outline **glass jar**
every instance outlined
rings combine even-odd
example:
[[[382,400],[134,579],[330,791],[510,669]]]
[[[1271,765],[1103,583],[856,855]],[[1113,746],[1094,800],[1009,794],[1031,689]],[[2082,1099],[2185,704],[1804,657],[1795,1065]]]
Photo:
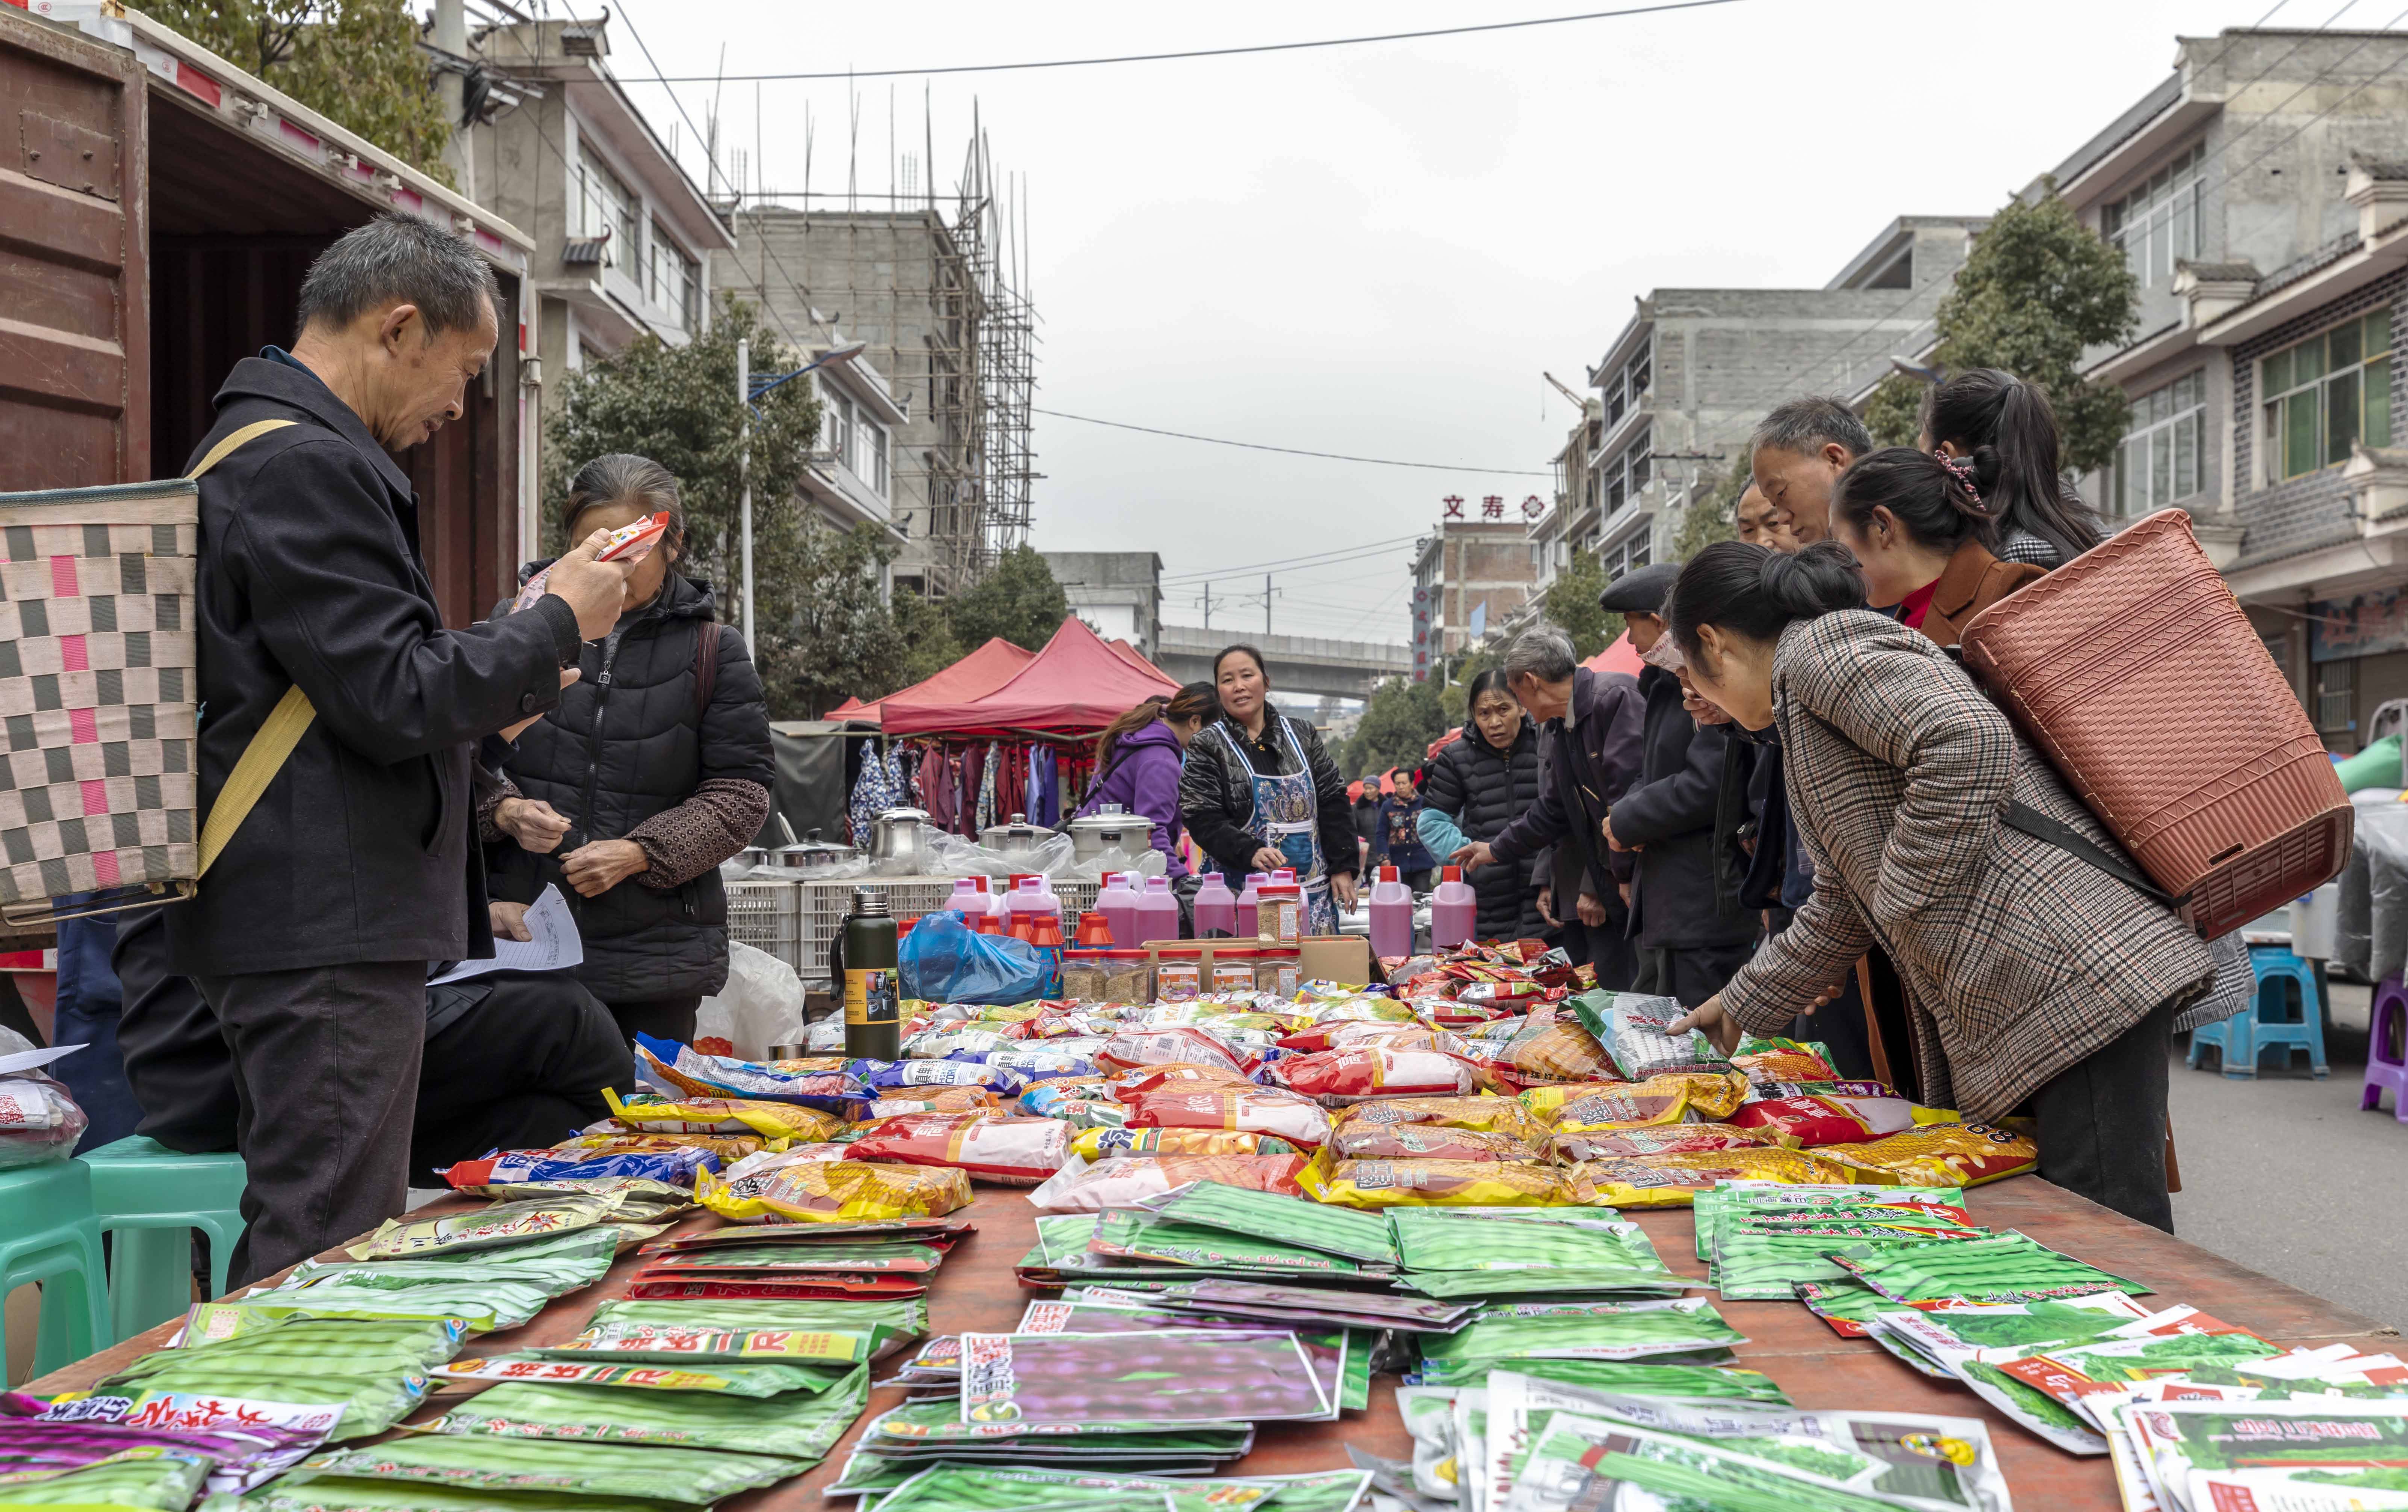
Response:
[[[1300,981],[1300,952],[1296,949],[1261,949],[1255,951],[1254,963],[1254,991],[1290,1000],[1295,999]]]

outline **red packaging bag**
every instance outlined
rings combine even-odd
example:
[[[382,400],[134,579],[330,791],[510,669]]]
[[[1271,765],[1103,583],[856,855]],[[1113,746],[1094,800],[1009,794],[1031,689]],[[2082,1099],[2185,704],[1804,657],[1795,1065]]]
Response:
[[[1131,1101],[1126,1127],[1197,1128],[1270,1134],[1305,1148],[1316,1148],[1329,1137],[1329,1119],[1313,1101],[1291,1093],[1263,1090],[1223,1090],[1190,1092],[1154,1092]]]
[[[958,1168],[977,1178],[1010,1185],[1037,1185],[1060,1169],[1069,1156],[1070,1128],[1064,1120],[1040,1118],[1003,1118],[974,1112],[955,1114],[917,1114],[889,1119],[869,1127],[850,1148],[850,1159],[862,1162]]]
[[[1224,1067],[1242,1077],[1253,1069],[1252,1062],[1213,1036],[1195,1029],[1176,1026],[1114,1034],[1096,1055],[1099,1062],[1125,1069],[1178,1063]]]
[[[1461,1057],[1434,1049],[1393,1049],[1383,1047],[1360,1047],[1328,1050],[1289,1058],[1274,1063],[1272,1074],[1291,1091],[1335,1106],[1383,1095],[1464,1095],[1475,1090],[1475,1075],[1469,1063]]]
[[[1769,1129],[1792,1148],[1861,1143],[1913,1128],[1912,1105],[1899,1096],[1842,1096],[1813,1094],[1768,1099],[1746,1104],[1727,1120],[1735,1127]]]

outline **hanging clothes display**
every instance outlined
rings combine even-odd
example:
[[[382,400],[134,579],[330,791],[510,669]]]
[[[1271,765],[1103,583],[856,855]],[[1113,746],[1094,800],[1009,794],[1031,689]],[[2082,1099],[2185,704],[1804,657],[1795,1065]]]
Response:
[[[903,806],[906,797],[898,757],[892,749],[882,752],[874,748],[866,752],[861,770],[852,793],[848,811],[849,843],[858,846],[867,845],[873,820],[882,810]]]
[[[982,765],[975,813],[974,829],[981,831],[993,826],[996,821],[995,800],[996,772],[999,757],[999,745],[991,742],[981,754]]]

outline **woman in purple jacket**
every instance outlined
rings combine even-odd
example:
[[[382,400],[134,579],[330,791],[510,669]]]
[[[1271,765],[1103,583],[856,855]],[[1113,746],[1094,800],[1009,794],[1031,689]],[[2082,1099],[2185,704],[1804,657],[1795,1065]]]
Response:
[[[1182,834],[1178,793],[1184,749],[1204,724],[1221,714],[1217,692],[1212,683],[1197,682],[1183,686],[1176,694],[1148,699],[1116,719],[1099,737],[1096,776],[1075,817],[1084,817],[1111,803],[1151,822],[1151,844],[1166,856],[1166,875],[1175,879],[1188,875],[1177,847]]]

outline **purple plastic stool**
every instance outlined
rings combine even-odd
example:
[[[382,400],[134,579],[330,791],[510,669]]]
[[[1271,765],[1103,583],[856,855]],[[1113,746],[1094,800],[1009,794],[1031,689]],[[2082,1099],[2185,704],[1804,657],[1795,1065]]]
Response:
[[[2384,979],[2374,991],[2371,1013],[2369,1051],[2361,1101],[2361,1111],[2378,1109],[2383,1091],[2387,1088],[2394,1093],[2395,1118],[2408,1123],[2408,988],[2403,988],[2402,978],[2396,975]],[[2401,1049],[2392,1048],[2396,1034]]]

